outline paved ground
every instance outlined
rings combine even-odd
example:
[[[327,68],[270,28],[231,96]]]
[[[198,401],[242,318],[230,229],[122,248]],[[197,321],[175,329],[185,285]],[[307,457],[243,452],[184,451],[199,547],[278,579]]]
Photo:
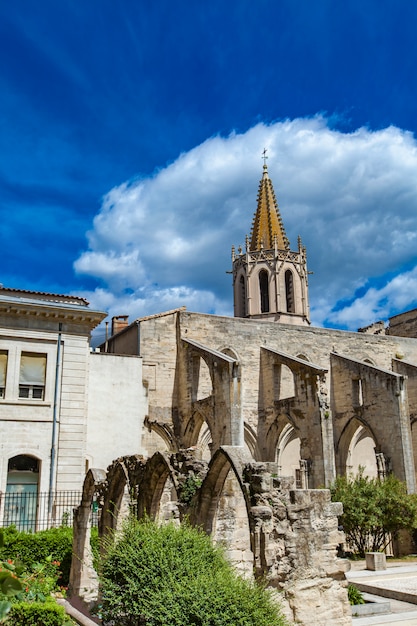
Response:
[[[351,571],[347,573],[347,578],[362,590],[380,597],[381,601],[389,601],[389,614],[369,616],[353,618],[353,626],[387,626],[391,624],[395,626],[417,626],[417,561],[400,561],[388,560],[386,570],[372,571],[365,570],[365,561],[352,562]]]

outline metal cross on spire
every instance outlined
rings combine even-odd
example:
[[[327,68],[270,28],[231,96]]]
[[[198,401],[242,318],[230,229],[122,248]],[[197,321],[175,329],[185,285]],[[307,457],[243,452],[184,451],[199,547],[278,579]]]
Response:
[[[262,154],[262,157],[264,161],[264,166],[266,166],[266,161],[268,158],[267,154],[265,153],[267,153],[267,149],[265,147]]]

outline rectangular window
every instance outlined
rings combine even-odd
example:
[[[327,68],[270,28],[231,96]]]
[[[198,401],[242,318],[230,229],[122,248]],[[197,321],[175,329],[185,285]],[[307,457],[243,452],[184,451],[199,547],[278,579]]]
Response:
[[[360,379],[353,379],[352,382],[352,403],[354,407],[359,407],[363,406],[363,395],[362,380]]]
[[[7,359],[8,355],[7,351],[0,350],[0,398],[4,398],[5,396],[6,377],[7,371]]]
[[[19,392],[19,398],[24,398],[36,400],[44,400],[46,372],[46,354],[42,354],[23,352],[22,351],[20,365]]]

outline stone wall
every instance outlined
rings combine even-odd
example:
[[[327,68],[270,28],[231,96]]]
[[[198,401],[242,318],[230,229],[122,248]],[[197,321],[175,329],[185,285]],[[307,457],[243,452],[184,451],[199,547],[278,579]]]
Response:
[[[337,515],[341,513],[341,504],[331,502],[329,490],[294,490],[290,480],[276,477],[276,463],[255,463],[242,448],[227,446],[218,449],[209,465],[196,459],[193,451],[189,450],[170,455],[157,454],[147,461],[137,456],[119,458],[109,469],[107,474],[94,470],[87,475],[82,503],[75,515],[74,553],[70,584],[72,592],[92,600],[97,582],[91,570],[91,557],[88,546],[89,504],[96,497],[102,504],[100,535],[104,536],[120,526],[120,519],[133,509],[141,517],[146,512],[159,521],[168,519],[167,511],[171,511],[170,519],[187,518],[194,524],[205,529],[216,541],[225,546],[227,555],[243,575],[264,578],[276,591],[287,616],[297,624],[321,626],[346,626],[352,623],[344,578],[347,563],[336,556],[337,545],[343,542],[344,536],[338,529]],[[166,484],[171,488],[171,502],[168,508]],[[123,499],[123,494],[131,494],[130,507]]]
[[[417,309],[413,309],[413,310],[402,313],[393,317],[389,318],[389,326],[387,330],[387,334],[405,337],[417,337]]]
[[[145,376],[152,365],[152,385],[149,389],[149,427],[162,430],[172,439],[167,448],[176,449],[197,444],[199,430],[204,422],[209,424],[213,442],[212,453],[220,445],[231,444],[227,428],[244,433],[244,443],[256,460],[274,460],[278,444],[286,426],[290,423],[300,441],[301,457],[310,469],[308,485],[314,487],[331,484],[337,471],[346,472],[346,435],[354,436],[354,425],[363,424],[375,438],[376,451],[396,460],[399,478],[407,480],[410,490],[416,488],[409,467],[414,464],[413,443],[410,435],[409,414],[417,413],[416,394],[408,398],[406,387],[392,371],[392,360],[399,357],[417,363],[417,341],[407,338],[364,334],[315,328],[292,327],[273,323],[180,312],[164,316],[154,316],[140,322],[141,346]],[[221,408],[222,419],[217,418],[220,388],[226,380],[215,383],[220,363],[212,356],[215,351],[235,356],[236,378],[229,372],[230,400],[233,385],[238,385],[238,396]],[[212,395],[196,400],[193,389],[198,386],[199,359],[209,369],[212,380]],[[353,378],[360,380],[367,397],[363,407],[353,397]],[[290,372],[293,397],[287,393],[281,383],[283,371]],[[345,369],[349,360],[363,364],[353,372]],[[343,383],[336,363],[346,358]],[[340,420],[341,412],[344,416],[343,429]],[[390,432],[393,438],[385,437],[384,432]],[[192,348],[199,343],[200,349]]]
[[[351,624],[344,579],[344,563],[336,558],[336,546],[344,540],[336,525],[341,506],[330,502],[329,492],[318,487],[329,486],[337,474],[346,474],[355,441],[372,441],[363,453],[375,457],[375,470],[383,474],[391,469],[413,492],[416,488],[414,460],[417,456],[417,437],[412,429],[417,415],[417,340],[405,337],[290,326],[271,322],[204,315],[180,310],[143,319],[109,340],[109,351],[137,354],[139,331],[144,383],[148,390],[149,411],[144,425],[154,436],[152,444],[161,448],[149,461],[141,460],[132,475],[131,462],[121,461],[113,471],[119,487],[104,499],[103,517],[106,521],[106,506],[113,507],[107,524],[113,527],[116,508],[111,503],[121,503],[124,486],[136,475],[133,492],[137,494],[136,508],[140,517],[145,510],[158,520],[189,514],[192,522],[226,545],[227,553],[240,571],[248,575],[253,565],[257,576],[267,576],[270,585],[282,593],[290,616],[299,624]],[[287,442],[299,441],[300,468],[295,472],[299,488],[294,489],[293,478],[283,477],[279,461]],[[203,481],[191,502],[184,500],[184,487],[190,475]],[[202,439],[211,459],[208,467],[202,460]]]

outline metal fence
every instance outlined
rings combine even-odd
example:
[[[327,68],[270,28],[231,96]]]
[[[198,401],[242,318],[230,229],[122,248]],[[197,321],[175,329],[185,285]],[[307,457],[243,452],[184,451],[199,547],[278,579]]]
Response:
[[[14,525],[21,531],[37,531],[60,526],[73,526],[73,510],[81,503],[81,491],[57,491],[51,493],[47,492],[33,493],[29,492],[0,494],[0,526],[4,527]],[[97,514],[93,509],[92,520],[92,525],[97,525]]]

